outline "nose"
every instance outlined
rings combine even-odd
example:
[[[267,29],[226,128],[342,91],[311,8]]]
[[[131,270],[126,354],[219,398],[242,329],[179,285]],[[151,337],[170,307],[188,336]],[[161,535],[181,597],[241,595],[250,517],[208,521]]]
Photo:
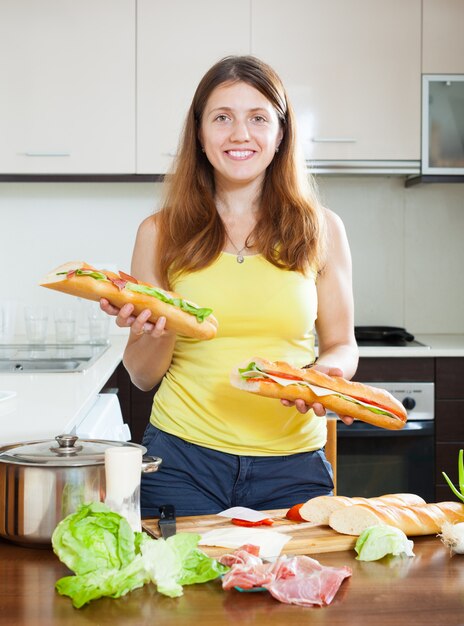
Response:
[[[231,132],[231,140],[236,142],[249,141],[250,137],[248,126],[246,121],[236,120],[233,125]]]

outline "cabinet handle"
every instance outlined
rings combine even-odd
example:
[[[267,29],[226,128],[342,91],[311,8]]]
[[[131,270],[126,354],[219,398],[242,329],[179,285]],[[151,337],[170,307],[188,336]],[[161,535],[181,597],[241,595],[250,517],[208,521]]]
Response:
[[[335,138],[325,137],[314,137],[310,140],[315,143],[357,143],[357,140],[355,138],[333,137]]]
[[[66,152],[42,152],[28,151],[30,152],[25,152],[24,155],[28,157],[70,157],[72,153]]]

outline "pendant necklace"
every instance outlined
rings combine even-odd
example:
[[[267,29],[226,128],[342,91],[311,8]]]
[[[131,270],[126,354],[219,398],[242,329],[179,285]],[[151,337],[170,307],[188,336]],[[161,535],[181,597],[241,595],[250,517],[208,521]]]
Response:
[[[237,252],[236,259],[237,263],[241,264],[244,262],[244,258],[243,251],[247,249],[248,247],[246,243],[246,241],[244,246],[240,249],[236,246],[230,237],[226,229],[225,231],[226,235],[232,245],[236,251]]]

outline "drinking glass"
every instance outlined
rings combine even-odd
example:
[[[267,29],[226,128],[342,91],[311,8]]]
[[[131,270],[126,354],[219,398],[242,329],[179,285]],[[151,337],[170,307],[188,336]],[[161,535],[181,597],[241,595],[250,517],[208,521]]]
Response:
[[[27,339],[30,344],[44,344],[47,336],[48,320],[48,308],[43,306],[27,306],[24,310],[25,327]]]
[[[109,324],[110,320],[109,316],[96,306],[91,308],[88,312],[89,332],[90,344],[99,345],[105,344],[108,342],[109,332]]]
[[[125,517],[134,531],[141,532],[140,488],[142,467],[142,448],[124,447],[110,447],[105,450],[105,466],[106,492],[105,503],[112,510]]]
[[[58,344],[71,343],[75,340],[76,330],[76,313],[74,309],[64,308],[58,308],[55,312],[55,329],[56,341]]]

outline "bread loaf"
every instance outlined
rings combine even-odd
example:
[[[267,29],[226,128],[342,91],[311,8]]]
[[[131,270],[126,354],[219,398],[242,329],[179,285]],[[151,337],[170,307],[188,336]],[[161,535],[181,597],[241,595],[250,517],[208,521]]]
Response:
[[[401,506],[378,504],[358,504],[333,511],[330,517],[329,525],[338,532],[350,535],[359,535],[367,528],[371,526],[386,524],[400,529],[408,536],[435,534],[440,531],[444,522],[456,523],[464,521],[464,504],[456,502],[443,502],[419,505]]]
[[[305,503],[300,509],[299,513],[304,520],[314,522],[315,524],[328,525],[330,516],[336,510],[351,506],[358,504],[368,504],[373,503],[397,505],[421,505],[426,503],[421,497],[414,494],[403,494],[389,494],[373,498],[334,496],[319,496],[312,499]]]

